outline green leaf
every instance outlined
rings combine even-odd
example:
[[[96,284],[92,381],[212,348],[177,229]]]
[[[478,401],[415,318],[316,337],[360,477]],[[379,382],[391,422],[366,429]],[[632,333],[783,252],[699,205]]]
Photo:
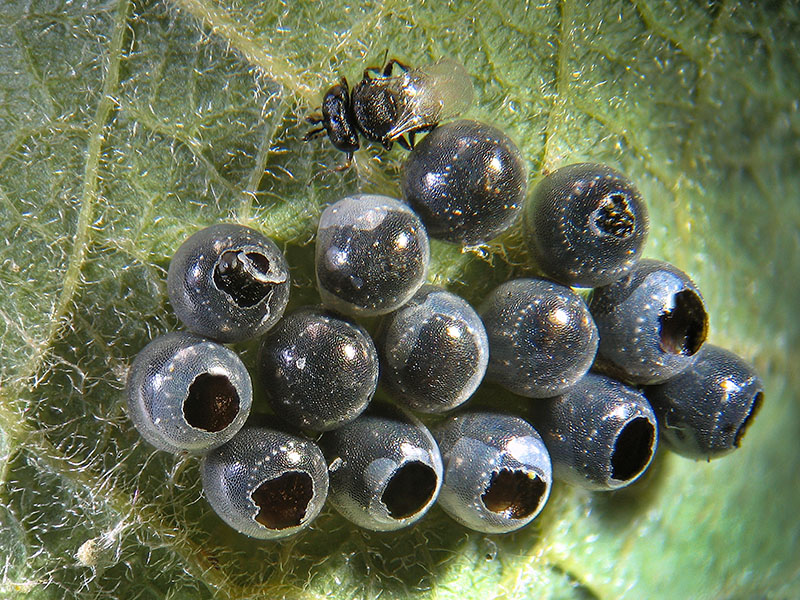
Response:
[[[10,598],[412,598],[787,598],[800,596],[798,438],[800,432],[798,282],[800,278],[800,16],[796,3],[675,2],[654,0],[536,3],[494,0],[466,3],[281,3],[258,0],[176,0],[172,2],[12,0],[0,7],[0,290],[0,596]],[[285,246],[295,281],[292,306],[315,301],[312,235],[321,207],[356,189],[396,194],[404,151],[367,147],[347,173],[329,171],[344,159],[325,139],[302,144],[303,117],[314,109],[324,89],[343,74],[355,80],[365,66],[380,63],[385,52],[416,65],[446,55],[460,59],[474,77],[478,97],[469,116],[491,121],[519,141],[534,184],[544,170],[580,160],[607,161],[634,177],[648,200],[653,226],[647,254],[673,262],[693,275],[709,303],[712,340],[754,361],[768,384],[766,403],[739,452],[712,463],[696,463],[662,452],[643,482],[614,494],[591,494],[558,485],[535,525],[507,537],[469,533],[435,509],[416,528],[388,535],[358,531],[328,509],[310,531],[280,544],[246,539],[224,526],[201,498],[197,461],[158,454],[141,441],[125,415],[123,385],[132,357],[152,336],[179,327],[165,297],[165,269],[177,245],[201,226],[231,219],[260,229]],[[478,253],[435,243],[431,279],[475,301],[500,280],[527,272],[518,228]],[[252,366],[254,343],[238,347]],[[494,387],[483,395],[512,401]]]

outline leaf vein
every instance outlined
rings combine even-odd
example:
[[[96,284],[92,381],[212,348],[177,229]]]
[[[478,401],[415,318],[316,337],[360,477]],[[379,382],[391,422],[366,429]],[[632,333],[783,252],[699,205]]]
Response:
[[[180,135],[177,131],[163,125],[157,120],[152,118],[147,114],[128,106],[129,113],[142,125],[148,128],[154,133],[173,139],[188,149],[197,162],[203,165],[214,180],[218,182],[233,196],[238,196],[243,192],[238,186],[223,176],[212,162],[203,153],[204,144],[199,140],[193,137]]]
[[[539,161],[539,167],[542,172],[546,173],[553,169],[554,165],[559,159],[554,148],[554,139],[557,134],[557,130],[566,113],[564,95],[567,85],[568,53],[571,46],[572,9],[571,0],[562,0],[561,4],[558,43],[555,58],[555,93],[552,105],[548,114],[542,154]]]
[[[641,0],[631,0],[632,3],[643,23],[647,28],[676,47],[692,61],[702,67],[704,57],[695,50],[691,43],[691,39],[683,39],[673,31],[663,25],[656,17],[653,11],[645,1]]]
[[[253,205],[258,193],[259,185],[265,173],[271,152],[272,143],[282,122],[288,111],[289,103],[284,95],[279,102],[278,106],[271,116],[271,123],[259,146],[254,166],[248,179],[243,192],[245,198],[238,213],[238,221],[244,223],[249,222]]]
[[[84,184],[75,235],[72,248],[64,278],[64,283],[53,313],[44,343],[44,347],[49,347],[58,336],[64,325],[64,318],[80,284],[80,272],[84,263],[88,247],[99,180],[100,157],[104,139],[104,127],[115,107],[113,92],[119,81],[119,70],[122,53],[122,47],[127,26],[127,16],[130,5],[128,0],[121,0],[119,3],[109,50],[109,63],[104,79],[101,98],[98,105],[94,121],[90,127],[86,164],[84,172]],[[45,352],[41,352],[31,359],[21,374],[23,381],[37,372],[44,359]]]
[[[21,49],[28,72],[31,76],[35,84],[39,89],[42,97],[47,105],[48,113],[48,117],[52,117],[56,111],[54,98],[52,93],[47,85],[46,81],[42,76],[31,54],[30,47],[26,40],[21,34],[16,23],[13,27],[14,35]]]
[[[172,0],[175,5],[183,9],[210,28],[212,34],[222,37],[228,44],[242,55],[252,64],[260,68],[279,84],[307,102],[311,102],[317,93],[296,75],[297,69],[286,57],[271,53],[251,39],[221,10],[201,0]]]

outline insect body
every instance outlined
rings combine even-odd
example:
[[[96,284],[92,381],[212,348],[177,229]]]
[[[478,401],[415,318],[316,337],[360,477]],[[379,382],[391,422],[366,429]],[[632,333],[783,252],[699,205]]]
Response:
[[[307,118],[310,123],[323,125],[309,132],[304,139],[308,140],[326,133],[335,147],[348,154],[344,169],[351,164],[353,153],[360,147],[359,134],[370,141],[380,142],[388,150],[395,141],[408,150],[413,147],[415,133],[432,130],[441,120],[460,114],[472,103],[473,89],[470,77],[462,65],[452,59],[444,59],[419,68],[411,69],[391,58],[383,69],[369,68],[364,71],[363,78],[350,90],[345,78],[325,92],[320,113]],[[402,70],[402,74],[391,76],[395,65]]]

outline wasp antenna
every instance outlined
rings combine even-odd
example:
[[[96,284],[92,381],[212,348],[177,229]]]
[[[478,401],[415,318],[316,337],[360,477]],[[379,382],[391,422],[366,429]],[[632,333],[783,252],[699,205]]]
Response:
[[[324,168],[317,170],[311,178],[310,183],[321,180],[323,176],[331,172],[333,170],[323,165]]]
[[[392,58],[387,62],[385,64],[383,75],[388,77],[389,75],[390,77],[394,66],[396,66],[406,73],[409,69],[409,67],[400,61],[396,59]]]
[[[408,141],[411,150],[415,147],[416,135],[419,134],[427,133],[434,130],[438,125],[430,125],[432,126],[416,129],[408,133]]]
[[[313,129],[305,134],[302,139],[304,141],[308,141],[320,136],[325,133],[325,128],[323,127],[321,128]]]
[[[354,157],[353,153],[347,153],[346,162],[332,170],[337,172],[341,172],[346,171],[350,169],[353,163],[353,157]]]

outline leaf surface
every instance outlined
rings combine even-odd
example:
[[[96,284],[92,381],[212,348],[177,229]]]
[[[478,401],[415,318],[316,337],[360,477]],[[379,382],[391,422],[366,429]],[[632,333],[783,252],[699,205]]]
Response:
[[[18,0],[0,8],[0,292],[0,596],[14,598],[420,598],[786,598],[800,596],[798,438],[800,431],[797,304],[800,275],[800,16],[796,3],[609,1],[433,3],[379,2],[280,3],[245,0],[93,1]],[[739,452],[707,465],[662,452],[642,482],[614,494],[591,494],[558,485],[545,511],[530,528],[505,537],[469,533],[435,509],[417,527],[390,535],[361,532],[327,509],[310,531],[280,544],[247,540],[224,526],[201,498],[197,461],[158,454],[140,440],[124,412],[124,381],[134,354],[154,336],[179,327],[165,296],[166,269],[174,249],[191,233],[214,222],[236,221],[262,230],[284,246],[294,274],[292,306],[319,301],[313,284],[313,235],[320,208],[355,190],[396,194],[404,151],[366,147],[346,174],[329,171],[344,159],[324,140],[303,144],[304,116],[312,112],[326,87],[343,75],[355,81],[364,67],[381,63],[385,51],[413,65],[449,55],[463,62],[474,78],[477,101],[468,116],[493,122],[517,141],[528,162],[531,184],[559,165],[586,160],[614,164],[636,180],[649,204],[652,228],[647,255],[671,261],[691,274],[705,294],[711,318],[711,340],[754,361],[767,383],[767,401]],[[476,302],[499,281],[528,273],[518,227],[477,253],[434,242],[430,279]],[[513,403],[509,396],[487,385],[482,396]],[[236,347],[253,367],[255,342]]]

